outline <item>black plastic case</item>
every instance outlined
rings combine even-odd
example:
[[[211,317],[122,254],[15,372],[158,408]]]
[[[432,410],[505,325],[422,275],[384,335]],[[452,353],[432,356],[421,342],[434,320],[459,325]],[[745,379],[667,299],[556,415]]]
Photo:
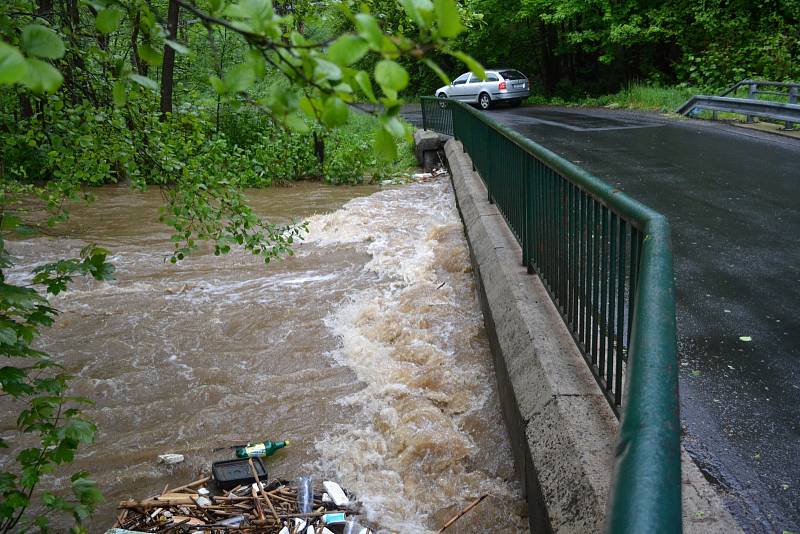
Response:
[[[220,461],[212,463],[212,473],[218,487],[223,490],[228,490],[240,485],[249,485],[256,482],[251,470],[247,459],[234,459],[232,460]],[[260,457],[252,458],[253,464],[260,480],[263,484],[267,484],[268,474]]]

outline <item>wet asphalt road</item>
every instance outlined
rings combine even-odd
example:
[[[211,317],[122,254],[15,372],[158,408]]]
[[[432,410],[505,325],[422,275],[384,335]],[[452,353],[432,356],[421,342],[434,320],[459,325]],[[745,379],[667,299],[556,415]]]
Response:
[[[569,108],[537,107],[490,110],[491,116],[668,216],[673,228],[681,373],[680,388],[684,445],[709,478],[717,484],[730,510],[748,532],[800,532],[800,323],[800,141],[710,122],[668,119],[648,114]],[[407,117],[413,121],[418,118],[412,110]]]

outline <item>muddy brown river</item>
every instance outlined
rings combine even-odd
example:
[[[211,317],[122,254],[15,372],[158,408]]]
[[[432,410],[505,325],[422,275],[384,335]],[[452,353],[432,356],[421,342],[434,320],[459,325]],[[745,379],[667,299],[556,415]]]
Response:
[[[270,477],[289,478],[309,474],[319,479],[330,477],[357,494],[365,506],[363,520],[390,532],[417,533],[433,531],[473,499],[487,492],[491,495],[447,532],[527,532],[527,520],[499,407],[491,360],[462,228],[448,179],[380,190],[376,187],[334,187],[311,183],[254,191],[250,195],[259,212],[275,220],[308,219],[311,231],[292,257],[265,267],[261,260],[236,250],[224,258],[201,252],[175,266],[163,261],[171,248],[168,229],[157,222],[160,192],[133,193],[121,185],[97,189],[95,204],[73,206],[69,223],[58,230],[61,236],[27,239],[9,245],[19,260],[11,281],[24,281],[37,264],[76,254],[91,241],[112,250],[118,278],[112,282],[77,281],[70,291],[52,300],[63,313],[40,343],[75,373],[74,392],[97,401],[89,413],[99,428],[95,445],[84,450],[74,468],[90,470],[107,499],[90,524],[94,533],[112,525],[117,501],[130,497],[142,498],[208,473],[212,461],[232,457],[232,451],[211,452],[219,446],[266,439],[291,440],[291,445],[266,461]],[[157,463],[158,454],[183,453],[187,461],[173,467]],[[3,421],[2,435],[14,444],[13,422]]]

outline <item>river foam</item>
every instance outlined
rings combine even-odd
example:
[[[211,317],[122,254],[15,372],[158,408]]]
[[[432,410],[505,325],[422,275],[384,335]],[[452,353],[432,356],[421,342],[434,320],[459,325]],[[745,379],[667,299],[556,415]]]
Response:
[[[340,340],[341,346],[331,354],[335,361],[352,369],[365,388],[338,401],[357,409],[357,420],[342,424],[316,444],[322,472],[334,473],[363,500],[369,520],[398,532],[426,532],[438,528],[442,511],[487,492],[506,500],[520,499],[516,486],[486,472],[469,421],[482,416],[492,389],[488,349],[483,341],[482,319],[475,296],[468,251],[448,180],[442,180],[379,193],[351,201],[337,212],[312,218],[307,242],[328,247],[348,243],[361,247],[372,256],[364,268],[378,276],[372,287],[351,292],[326,320],[326,325]],[[503,532],[525,528],[522,519],[509,516]],[[505,435],[483,436],[482,440],[505,442]]]

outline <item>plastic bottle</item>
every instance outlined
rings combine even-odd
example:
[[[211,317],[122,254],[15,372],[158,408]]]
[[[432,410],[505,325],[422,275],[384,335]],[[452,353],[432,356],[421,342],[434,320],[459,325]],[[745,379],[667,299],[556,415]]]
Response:
[[[312,480],[310,476],[305,476],[297,478],[297,498],[298,510],[301,514],[306,515],[312,511],[313,503],[313,499]]]
[[[277,450],[289,445],[289,441],[267,441],[236,449],[235,454],[237,458],[246,458],[272,456]]]

